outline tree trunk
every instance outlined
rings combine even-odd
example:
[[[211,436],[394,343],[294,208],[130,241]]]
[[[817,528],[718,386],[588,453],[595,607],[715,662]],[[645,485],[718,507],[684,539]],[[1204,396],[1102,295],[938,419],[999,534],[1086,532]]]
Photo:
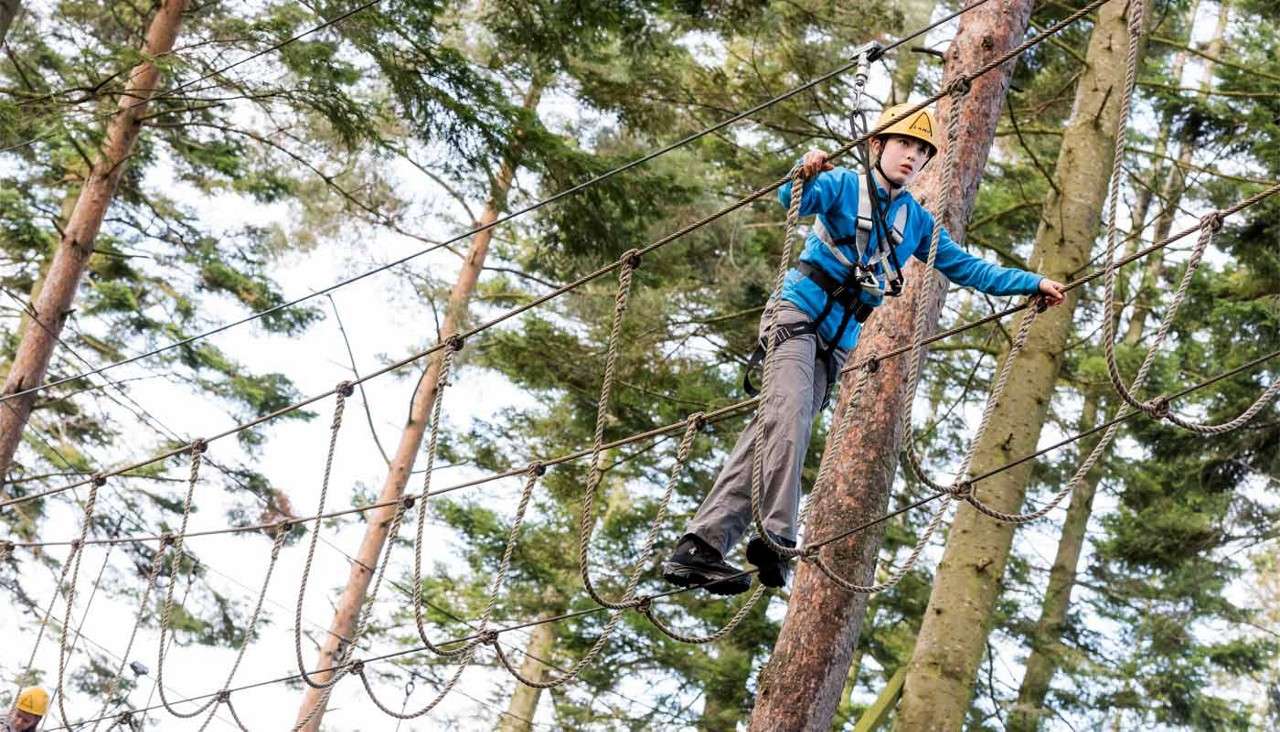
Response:
[[[1095,468],[1082,483],[1070,502],[1039,618],[1031,640],[1031,650],[1020,686],[1017,705],[1010,716],[1008,728],[1012,732],[1035,732],[1044,717],[1044,702],[1065,648],[1061,641],[1095,494],[1102,472]],[[1162,262],[1161,252],[1156,252],[1144,268],[1136,294],[1134,308],[1122,341],[1129,347],[1140,345],[1150,310],[1149,302],[1159,291],[1157,284]],[[1159,241],[1168,236],[1183,192],[1184,170],[1175,164],[1166,179],[1161,195],[1163,206],[1156,223],[1154,240]],[[1220,6],[1220,14],[1209,54],[1217,57],[1227,20],[1229,4],[1224,1]],[[1081,431],[1093,427],[1098,404],[1096,394],[1087,396],[1080,424]],[[1188,54],[1184,51],[1177,55],[1171,69],[1171,78],[1180,79]],[[1180,164],[1189,162],[1192,148],[1191,140],[1183,138],[1179,155]],[[1212,77],[1212,62],[1206,60],[1201,83],[1202,90],[1210,85]],[[1095,438],[1082,442],[1080,455],[1088,454],[1098,442]],[[1165,146],[1170,120],[1166,117],[1160,148]],[[1188,17],[1194,21],[1199,3],[1193,4]],[[1109,421],[1115,414],[1110,409],[1103,417]],[[1150,200],[1149,191],[1144,200]]]
[[[500,720],[498,728],[500,732],[530,732],[534,729],[533,720],[541,694],[541,689],[528,686],[517,681],[506,711]],[[537,659],[547,659],[555,638],[555,623],[544,623],[533,626],[526,648],[527,652],[521,666],[521,672],[524,677],[541,682],[549,669]]]
[[[4,395],[12,394],[43,383],[51,356],[94,248],[94,243],[141,129],[140,121],[159,82],[160,69],[148,60],[132,69],[126,86],[134,92],[121,98],[118,109],[109,122],[104,143],[82,186],[49,268],[45,283],[33,305],[34,315],[27,322],[3,388]],[[0,480],[7,476],[37,394],[33,392],[7,400],[5,409],[0,409]],[[165,0],[150,23],[142,53],[146,57],[153,58],[172,50],[187,0]]]
[[[910,666],[895,728],[902,730],[961,730],[971,698],[976,671],[986,649],[994,608],[1015,527],[993,521],[963,503],[958,509],[934,583]],[[1087,66],[1077,86],[1072,119],[1066,128],[1055,172],[1058,188],[1047,196],[1031,260],[1033,268],[1063,282],[1086,265],[1096,237],[1113,160],[1129,37],[1126,23],[1127,3],[1104,4],[1090,38]],[[1011,381],[991,416],[991,427],[976,447],[973,474],[987,472],[1035,449],[1053,393],[1080,290],[1072,290],[1063,306],[1046,311],[1035,323],[1019,360],[1018,379]],[[1031,462],[981,481],[976,487],[978,496],[998,510],[1015,511],[1021,509],[1032,466]]]
[[[898,61],[892,74],[891,97],[890,104],[896,104],[906,102],[915,86],[922,55],[903,47],[898,53]],[[901,0],[898,4],[903,19],[899,27],[906,32],[910,32],[929,23],[937,4],[936,0]]]
[[[4,42],[8,31],[20,7],[20,0],[0,0],[0,43]]]
[[[315,664],[316,669],[330,669],[340,657],[339,639],[351,639],[370,583],[387,539],[390,523],[396,509],[394,503],[401,498],[422,443],[428,420],[437,397],[436,382],[442,360],[439,351],[431,360],[414,394],[409,417],[394,455],[377,503],[393,503],[372,513],[329,632]],[[441,343],[461,331],[468,311],[468,303],[479,277],[492,240],[493,228],[479,232],[474,236],[451,295],[438,338]],[[519,148],[518,139],[513,144],[491,185],[489,198],[476,226],[483,226],[494,223],[504,209],[517,162]],[[324,691],[307,686],[297,719],[303,720],[314,707],[328,699]],[[526,110],[535,110],[543,88],[536,79],[526,94],[523,105]],[[322,707],[299,732],[318,732],[324,713]],[[331,670],[318,671],[311,674],[318,684],[332,677]]]
[[[750,730],[828,730],[837,708],[866,607],[867,596],[844,592],[808,563],[800,563],[791,597],[804,600],[791,603],[773,654],[760,676],[758,698],[750,723]],[[840,444],[831,446],[835,480],[813,508],[806,535],[811,538],[825,537],[886,511],[901,442],[901,411],[904,407],[906,358],[885,360],[864,397],[857,428],[849,431]],[[961,240],[1005,99],[1012,67],[1008,64],[975,80],[962,105],[957,150],[957,180],[948,182],[958,189],[949,212],[934,212],[957,239]],[[997,0],[962,16],[958,35],[947,51],[944,84],[1020,43],[1032,8],[1032,0]],[[925,319],[930,332],[935,329],[942,296],[921,304],[929,275],[920,262],[913,261],[906,267],[909,284],[902,296],[891,299],[870,319],[851,361],[890,350],[911,336],[916,306],[929,308]],[[829,547],[829,559],[851,579],[861,582],[873,577],[884,531],[882,524]],[[925,170],[917,188],[921,202],[936,202],[941,185],[942,152]],[[857,373],[848,373],[835,412],[840,413]],[[950,107],[950,99],[942,100],[938,118],[946,120]]]
[[[1104,458],[1081,483],[1072,495],[1044,598],[1040,617],[1033,632],[1032,651],[1027,660],[1016,706],[1009,718],[1007,729],[1011,732],[1033,732],[1038,729],[1048,688],[1065,648],[1061,641],[1080,556],[1082,552],[1093,499],[1105,464]],[[1082,432],[1096,425],[1098,410],[1098,394],[1091,393],[1086,396],[1078,426]],[[1093,451],[1102,433],[1081,442],[1079,455],[1084,456]]]

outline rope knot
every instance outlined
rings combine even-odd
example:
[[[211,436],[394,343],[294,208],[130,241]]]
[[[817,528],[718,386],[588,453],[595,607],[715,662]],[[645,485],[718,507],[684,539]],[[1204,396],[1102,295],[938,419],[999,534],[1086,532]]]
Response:
[[[176,536],[171,533],[164,533],[159,536],[159,543],[161,548],[169,547],[176,543]]]
[[[637,611],[648,616],[652,608],[652,604],[653,600],[652,596],[644,596],[637,599],[634,606]]]
[[[868,374],[873,374],[878,372],[880,368],[880,360],[877,356],[872,356],[865,362],[864,367]]]
[[[293,523],[294,523],[292,519],[282,519],[269,527],[268,533],[275,538],[281,538],[288,533]]]
[[[84,540],[76,538],[70,541],[70,548],[74,551],[80,550],[83,546]]]
[[[632,270],[636,269],[640,266],[642,257],[639,249],[633,249],[635,248],[629,250],[622,255],[621,260],[625,268]]]
[[[821,548],[819,545],[806,545],[801,551],[800,557],[802,561],[813,561],[818,555]]]
[[[973,495],[974,487],[972,481],[964,480],[954,484],[946,490],[953,497],[962,500],[967,499]]]
[[[1036,312],[1037,313],[1044,313],[1048,308],[1048,300],[1043,296],[1039,295],[1035,295],[1030,298]]]
[[[101,473],[94,473],[91,478],[91,482],[94,487],[103,487],[106,483],[106,476]]]
[[[223,689],[217,693],[216,698],[217,703],[224,704],[229,702],[231,693],[229,689]]]
[[[971,80],[966,76],[962,76],[949,83],[946,88],[946,93],[955,98],[961,97],[969,93],[971,89]]]
[[[529,465],[528,472],[537,477],[544,476],[548,468],[544,463],[538,462],[534,462]]]
[[[6,558],[12,554],[15,548],[15,544],[11,541],[6,540],[4,541],[0,541],[0,559]]]
[[[498,632],[494,630],[488,629],[481,632],[478,637],[481,644],[488,645],[496,645],[498,637]]]
[[[364,661],[358,659],[350,662],[349,669],[350,673],[362,676],[364,668]]]
[[[207,441],[203,438],[198,438],[190,443],[190,452],[193,454],[201,454],[205,453],[208,447]]]
[[[465,338],[459,334],[454,334],[447,339],[446,344],[455,353],[462,350],[465,344]]]
[[[1171,407],[1169,398],[1165,396],[1160,396],[1151,400],[1145,405],[1147,410],[1154,417],[1158,419],[1165,419],[1169,416]]]
[[[117,724],[123,724],[127,725],[132,729],[132,712],[126,711],[117,716]]]
[[[412,495],[406,495],[402,497],[400,502],[402,507],[406,510],[409,510],[413,508],[416,502],[416,498]]]
[[[345,380],[338,383],[335,388],[336,394],[344,399],[352,396],[354,392],[354,383]]]
[[[688,424],[696,431],[701,431],[706,426],[708,422],[706,414],[703,412],[696,412],[688,416],[687,420]]]
[[[1225,216],[1221,211],[1214,211],[1207,214],[1201,218],[1200,223],[1201,228],[1214,232],[1218,232],[1223,228]]]

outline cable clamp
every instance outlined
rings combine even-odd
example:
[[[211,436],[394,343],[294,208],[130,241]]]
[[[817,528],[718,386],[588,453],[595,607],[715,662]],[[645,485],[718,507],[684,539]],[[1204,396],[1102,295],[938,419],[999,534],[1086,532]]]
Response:
[[[629,250],[622,255],[621,260],[625,267],[632,270],[636,269],[641,265],[642,257],[640,250],[634,248]]]
[[[1218,232],[1223,228],[1225,216],[1222,211],[1213,211],[1202,217],[1200,221],[1200,227],[1214,232]]]
[[[687,420],[688,424],[692,426],[695,431],[701,431],[706,426],[708,422],[706,414],[703,412],[696,412],[688,416]]]
[[[1166,419],[1170,414],[1171,408],[1170,399],[1166,396],[1160,396],[1149,401],[1145,406],[1146,410],[1154,417],[1158,419]]]
[[[971,80],[966,76],[962,76],[949,83],[946,88],[946,93],[956,98],[961,97],[969,93],[971,89]]]

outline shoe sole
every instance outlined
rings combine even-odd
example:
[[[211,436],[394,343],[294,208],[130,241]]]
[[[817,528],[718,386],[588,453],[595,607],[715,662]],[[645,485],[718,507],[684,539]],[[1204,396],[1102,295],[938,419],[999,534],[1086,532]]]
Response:
[[[662,567],[663,578],[670,583],[682,587],[698,587],[716,595],[727,596],[741,594],[750,588],[750,578],[743,576],[710,574],[705,571],[665,562]]]
[[[779,561],[776,553],[765,544],[757,540],[753,540],[747,546],[746,557],[747,561],[758,569],[757,577],[762,585],[772,588],[779,588],[785,586],[787,579],[787,561]]]

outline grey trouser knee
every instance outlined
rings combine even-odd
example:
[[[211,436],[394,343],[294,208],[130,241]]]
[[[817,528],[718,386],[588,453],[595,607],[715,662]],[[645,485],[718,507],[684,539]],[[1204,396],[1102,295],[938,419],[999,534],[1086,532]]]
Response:
[[[752,456],[757,430],[764,430],[763,476],[761,506],[765,529],[782,538],[794,541],[801,490],[801,473],[810,438],[814,418],[821,409],[826,395],[828,372],[827,364],[819,362],[818,336],[810,334],[790,338],[773,348],[769,358],[772,363],[771,379],[754,415],[741,435],[707,496],[685,531],[696,535],[726,555],[753,523],[751,503],[752,473]],[[781,325],[810,320],[809,316],[788,301],[782,301],[777,308],[776,322]],[[843,350],[833,350],[831,356],[838,371],[846,356]]]

